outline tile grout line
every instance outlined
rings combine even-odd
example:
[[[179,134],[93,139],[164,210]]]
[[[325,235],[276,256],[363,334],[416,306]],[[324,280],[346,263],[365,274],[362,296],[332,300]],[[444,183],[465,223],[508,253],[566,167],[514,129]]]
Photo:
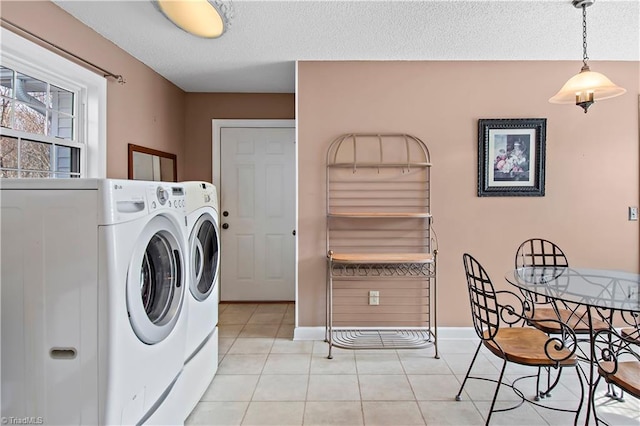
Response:
[[[271,355],[275,341],[277,338],[277,330],[276,332],[276,336],[272,338],[271,347],[270,345],[269,350],[266,355],[264,363],[258,375],[258,380],[255,386],[240,423],[242,426],[253,403],[259,401],[254,401],[255,395],[264,373],[265,368],[270,355]],[[250,323],[252,316],[257,312],[258,307],[257,305],[252,313],[249,317],[245,325],[241,331]],[[240,333],[236,339],[240,338]]]
[[[420,404],[415,391],[414,387],[409,379],[409,376],[407,372],[404,364],[401,357],[396,349],[395,352],[401,367],[404,374],[405,380],[406,380],[413,395],[414,401],[417,407],[421,417],[424,425],[427,425],[427,421],[423,412],[420,406]]]

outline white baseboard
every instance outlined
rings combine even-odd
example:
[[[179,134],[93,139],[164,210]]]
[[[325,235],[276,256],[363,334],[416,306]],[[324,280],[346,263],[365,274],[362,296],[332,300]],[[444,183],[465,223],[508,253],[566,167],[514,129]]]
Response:
[[[438,340],[478,339],[478,338],[473,327],[438,327]],[[306,340],[325,340],[325,327],[296,327],[294,330],[294,336],[293,340],[297,340],[301,341]]]
[[[293,340],[325,340],[325,327],[294,327],[294,335]]]

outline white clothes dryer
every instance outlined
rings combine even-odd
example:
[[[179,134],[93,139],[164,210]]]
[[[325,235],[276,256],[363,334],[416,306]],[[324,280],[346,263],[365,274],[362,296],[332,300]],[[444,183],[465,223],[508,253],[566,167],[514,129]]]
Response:
[[[94,179],[1,179],[0,184],[1,209],[2,349],[2,418],[39,417],[47,424],[142,424],[164,404],[183,368],[187,326],[186,281],[185,197],[183,186],[175,183]]]
[[[218,282],[219,268],[219,251],[220,247],[218,221],[218,202],[216,188],[210,182],[181,182],[184,187],[186,195],[186,211],[189,254],[187,263],[189,290],[186,296],[189,313],[187,331],[187,339],[183,370],[178,385],[183,399],[184,417],[188,416],[201,398],[213,379],[218,367],[218,314],[219,292]]]
[[[200,346],[211,334],[217,326],[218,314],[219,290],[217,286],[219,267],[219,251],[220,243],[219,239],[217,191],[214,185],[204,182],[182,182],[186,195],[186,213],[189,254],[188,261],[188,278],[189,286],[188,301],[190,313],[188,321],[187,336],[186,362],[193,357]]]

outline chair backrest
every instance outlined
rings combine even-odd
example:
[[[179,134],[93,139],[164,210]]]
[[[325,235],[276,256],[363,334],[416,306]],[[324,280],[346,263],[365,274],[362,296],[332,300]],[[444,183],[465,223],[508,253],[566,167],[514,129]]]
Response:
[[[520,245],[516,253],[515,260],[515,268],[537,266],[549,266],[568,267],[568,261],[563,251],[554,243],[545,239],[533,238],[525,241]]]
[[[498,304],[495,291],[492,283],[486,271],[478,261],[466,252],[463,256],[463,262],[465,270],[468,288],[472,319],[476,333],[482,340],[489,340],[494,338],[498,331],[500,318],[499,317]]]

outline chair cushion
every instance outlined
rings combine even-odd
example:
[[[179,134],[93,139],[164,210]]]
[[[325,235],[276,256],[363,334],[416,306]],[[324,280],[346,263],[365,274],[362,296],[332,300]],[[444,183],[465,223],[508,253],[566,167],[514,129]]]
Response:
[[[622,361],[618,363],[618,369],[615,374],[611,374],[606,371],[612,371],[614,367],[613,362],[609,361],[601,361],[599,364],[598,372],[607,382],[615,384],[623,390],[640,399],[640,361]]]
[[[524,365],[537,366],[552,366],[556,365],[555,359],[568,358],[556,364],[563,366],[576,365],[577,361],[575,354],[571,355],[569,350],[565,348],[558,350],[554,350],[554,343],[548,344],[550,337],[542,331],[535,328],[527,327],[514,327],[512,328],[501,328],[493,340],[484,340],[483,343],[495,355],[508,361]],[[545,352],[545,344],[547,346],[552,360]],[[484,336],[488,339],[488,332],[484,332]]]
[[[557,324],[550,322],[536,322],[543,320],[559,320],[573,329],[576,334],[586,334],[590,333],[590,329],[588,325],[588,318],[586,313],[575,312],[565,309],[559,309],[560,319],[552,308],[536,308],[534,310],[534,315],[531,319],[532,325],[548,334],[558,334],[561,332],[560,328]],[[593,328],[596,331],[609,329],[609,325],[605,322],[596,318],[592,318]]]

